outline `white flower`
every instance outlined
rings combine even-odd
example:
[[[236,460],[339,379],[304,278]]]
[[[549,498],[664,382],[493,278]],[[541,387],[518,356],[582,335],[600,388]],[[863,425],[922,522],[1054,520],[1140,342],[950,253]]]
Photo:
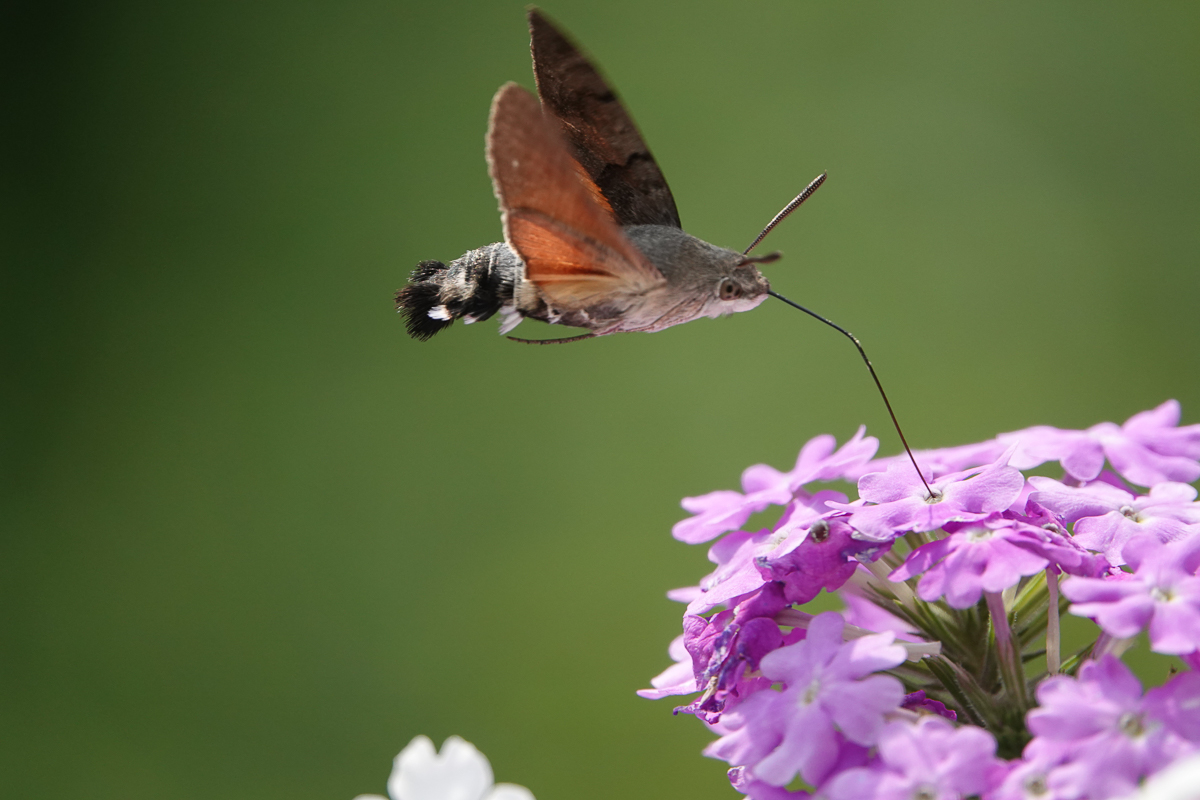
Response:
[[[394,767],[388,782],[388,790],[391,800],[535,800],[533,794],[524,787],[512,784],[493,784],[493,774],[487,758],[471,744],[456,736],[447,737],[439,755],[428,737],[419,734],[395,758]],[[388,800],[377,795],[360,795],[354,800]]]
[[[1138,791],[1125,800],[1197,800],[1200,796],[1200,754],[1180,759],[1165,769],[1149,778]]]

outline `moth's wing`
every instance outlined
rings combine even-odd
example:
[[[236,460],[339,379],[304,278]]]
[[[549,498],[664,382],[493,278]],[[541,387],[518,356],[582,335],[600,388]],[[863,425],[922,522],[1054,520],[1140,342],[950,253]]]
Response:
[[[526,90],[511,82],[498,90],[492,105],[487,142],[489,169],[500,205],[506,241],[525,261],[525,276],[534,282],[550,305],[559,310],[579,310],[614,294],[638,294],[666,282],[665,278],[623,234],[602,194],[571,157],[555,123],[544,114],[538,101]]]
[[[573,156],[582,166],[607,200],[621,225],[655,224],[681,227],[678,211],[667,182],[629,115],[614,92],[584,55],[536,9],[529,9],[529,19],[533,63],[539,97],[546,108],[558,119]]]

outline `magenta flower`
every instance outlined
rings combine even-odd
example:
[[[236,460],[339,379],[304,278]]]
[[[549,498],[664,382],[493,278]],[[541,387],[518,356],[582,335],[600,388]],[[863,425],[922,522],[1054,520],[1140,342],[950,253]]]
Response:
[[[1124,556],[1135,572],[1120,579],[1075,578],[1063,584],[1063,595],[1074,602],[1069,613],[1094,619],[1106,633],[1119,638],[1132,637],[1148,626],[1151,648],[1157,652],[1176,655],[1190,653],[1200,648],[1200,578],[1195,573],[1200,564],[1200,535],[1166,545],[1152,537],[1134,540],[1125,548]]]
[[[1048,784],[1051,771],[1068,760],[1071,752],[1070,746],[1059,742],[1042,739],[1034,739],[1024,749],[1021,760],[1010,763],[1009,769],[998,786],[983,796],[987,800],[1079,800],[1078,795],[1068,792],[1051,792]]]
[[[1058,461],[1069,476],[1080,481],[1093,481],[1102,470],[1106,457],[1116,471],[1135,484],[1149,486],[1166,481],[1191,482],[1200,477],[1200,424],[1178,428],[1181,412],[1177,401],[1169,400],[1155,409],[1134,415],[1121,426],[1106,421],[1083,431],[1063,430],[1047,426],[1039,426],[999,435],[1000,442],[1018,445],[1011,464],[1021,469],[1029,469],[1049,461]]]
[[[695,682],[703,694],[690,705],[676,709],[676,713],[693,713],[710,723],[716,723],[729,705],[770,684],[769,680],[749,674],[758,669],[762,655],[805,638],[805,629],[797,627],[785,636],[772,617],[789,604],[784,599],[781,584],[772,582],[765,585],[760,591],[746,597],[734,608],[718,613],[707,619],[691,615],[684,617],[684,647],[691,656]]]
[[[878,746],[879,759],[873,766],[850,769],[837,774],[823,787],[820,794],[833,800],[955,800],[982,793],[998,782],[1004,773],[1004,766],[995,758],[996,742],[988,732],[976,727],[956,727],[941,717],[924,716],[914,724],[901,721],[891,722],[883,729]]]
[[[828,533],[832,512],[827,503],[836,500],[845,501],[845,496],[838,492],[824,491],[810,497],[804,492],[790,505],[773,530],[754,533],[736,532],[725,536],[709,549],[709,558],[718,568],[701,581],[698,593],[689,602],[687,614],[703,614],[757,590],[769,580],[791,581],[790,596],[797,597],[810,586],[838,588],[853,571],[852,565],[847,567],[848,556],[872,549],[872,545],[850,541],[841,531],[846,525],[834,526],[837,534],[828,540],[819,536],[821,546],[808,542],[811,528],[818,523],[817,530]],[[803,556],[812,556],[821,553],[815,561],[801,561]],[[797,548],[803,550],[801,554],[793,555]]]
[[[1112,565],[1102,556],[1094,553],[1083,546],[1070,534],[1060,518],[1030,501],[1027,506],[1025,515],[1015,515],[1010,512],[1005,515],[1024,524],[1027,535],[1022,541],[1022,546],[1045,558],[1061,571],[1071,575],[1094,577],[1106,574]]]
[[[1114,473],[1107,471],[1100,475],[1098,480],[1079,486],[1069,486],[1050,478],[1035,475],[1028,479],[1028,485],[1032,490],[1027,497],[1028,511],[1032,512],[1036,510],[1052,514],[1063,523],[1073,524],[1081,518],[1101,516],[1129,501],[1133,496],[1126,488],[1125,484]]]
[[[699,544],[741,527],[752,514],[763,510],[772,504],[785,505],[791,500],[791,494],[783,473],[777,473],[776,477],[767,488],[745,494],[728,490],[720,490],[696,497],[686,497],[681,502],[682,508],[694,515],[675,524],[672,530],[673,537],[688,544]],[[764,470],[773,469],[764,465],[757,465],[748,469],[743,475],[743,487],[758,485],[756,480],[747,480],[747,474],[761,466]],[[754,478],[764,477],[761,470]]]
[[[914,550],[902,565],[889,576],[892,581],[900,581],[924,573],[918,585],[917,596],[929,603],[945,595],[947,603],[954,608],[967,608],[976,604],[984,592],[999,592],[1018,583],[1021,577],[1035,574],[1045,568],[1049,561],[1035,551],[1043,544],[1047,531],[1009,519],[994,519],[961,525],[946,538],[933,541]]]
[[[772,785],[755,778],[752,772],[745,767],[736,767],[728,770],[728,776],[734,789],[746,795],[749,800],[808,800],[812,795],[801,790],[790,791],[783,787]],[[844,770],[864,766],[869,763],[871,756],[868,748],[850,742],[837,732],[835,745],[838,751],[838,756],[829,774],[835,774]]]
[[[936,715],[952,721],[957,721],[957,713],[949,709],[941,702],[927,697],[925,690],[919,690],[906,695],[901,707],[921,714]]]
[[[651,680],[651,689],[638,690],[636,694],[647,699],[660,699],[664,697],[695,693],[699,690],[695,679],[691,655],[687,652],[684,642],[685,636],[682,634],[671,641],[667,652],[674,663],[660,674]]]
[[[766,580],[755,567],[755,556],[770,538],[770,532],[764,530],[756,533],[736,532],[725,536],[709,549],[708,559],[716,564],[718,568],[700,581],[700,591],[689,603],[686,613],[693,615],[704,614],[739,597],[756,591],[765,584]]]
[[[1123,565],[1122,551],[1131,540],[1142,537],[1150,537],[1162,541],[1174,541],[1200,529],[1200,503],[1196,502],[1197,490],[1187,484],[1166,482],[1153,486],[1148,496],[1138,496],[1105,482],[1095,482],[1082,487],[1069,487],[1049,478],[1033,477],[1028,480],[1035,490],[1030,496],[1031,501],[1060,515],[1065,522],[1074,524],[1074,538],[1078,544],[1101,553],[1114,565]]]
[[[1028,747],[1058,753],[1062,762],[1048,771],[1045,784],[1054,797],[1102,799],[1130,794],[1142,778],[1162,768],[1196,746],[1178,733],[1170,709],[1196,701],[1194,682],[1173,682],[1143,696],[1140,684],[1126,666],[1109,654],[1097,662],[1088,662],[1081,667],[1078,679],[1062,676],[1049,678],[1038,687],[1037,696],[1041,705],[1027,714],[1027,727],[1036,737]],[[1186,694],[1185,703],[1178,702]]]
[[[805,537],[797,544],[785,543],[765,554],[757,557],[755,563],[760,573],[765,577],[782,582],[786,599],[792,603],[806,603],[812,600],[823,590],[830,592],[836,591],[853,575],[859,564],[858,557],[868,561],[880,548],[878,543],[866,542],[853,538],[853,530],[841,517],[819,518],[803,531]]]
[[[772,651],[761,659],[760,670],[765,677],[785,685],[783,692],[768,690],[754,693],[721,720],[729,733],[710,745],[705,753],[738,766],[746,766],[753,778],[775,786],[786,786],[799,774],[812,785],[821,783],[839,758],[839,747],[835,732],[840,731],[849,741],[862,746],[875,745],[886,712],[896,709],[904,698],[903,686],[894,677],[870,674],[899,665],[905,658],[904,648],[894,644],[892,633],[874,634],[843,643],[844,620],[835,612],[826,612],[813,618],[804,641]]]
[[[860,427],[854,436],[835,452],[836,440],[832,436],[822,435],[810,440],[801,450],[794,468],[785,474],[767,465],[753,465],[742,473],[743,492],[715,491],[701,496],[684,498],[680,505],[694,516],[676,523],[672,530],[674,538],[690,544],[701,543],[741,527],[752,514],[762,511],[771,505],[788,505],[796,491],[809,482],[841,479],[872,457],[878,446],[878,439],[864,436],[866,427]]]
[[[779,559],[790,553],[810,538],[810,528],[816,523],[823,520],[827,523],[839,513],[828,504],[834,502],[845,504],[848,498],[840,492],[825,490],[812,495],[802,491],[797,493],[797,498],[787,509],[772,529],[772,534],[764,544],[758,555],[762,558]]]
[[[995,512],[1005,510],[1016,501],[1024,484],[1024,478],[1020,471],[1008,465],[1003,457],[993,464],[943,476],[929,483],[934,495],[930,495],[910,464],[895,462],[889,465],[886,472],[867,474],[860,479],[858,488],[861,499],[873,504],[863,506],[829,503],[831,507],[850,512],[851,525],[867,538],[879,541],[889,541],[900,532],[935,530],[950,522],[981,520]]]
[[[734,789],[746,796],[747,800],[809,800],[813,795],[801,790],[791,791],[783,787],[773,786],[753,778],[744,767],[736,767],[728,770],[728,777]]]
[[[790,485],[794,493],[813,481],[829,481],[847,478],[873,457],[879,446],[879,441],[874,437],[865,436],[865,426],[860,426],[853,437],[834,453],[836,440],[833,436],[821,435],[811,440],[802,448],[794,468],[790,473]]]

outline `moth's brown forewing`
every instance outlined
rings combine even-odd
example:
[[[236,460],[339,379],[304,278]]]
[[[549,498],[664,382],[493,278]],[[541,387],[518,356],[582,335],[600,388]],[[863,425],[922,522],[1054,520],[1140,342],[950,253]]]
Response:
[[[621,225],[655,224],[681,227],[673,196],[655,160],[616,94],[586,57],[536,9],[530,9],[529,17],[533,63],[539,97],[547,110],[556,117],[573,156],[607,200]]]
[[[526,90],[511,82],[500,89],[493,102],[487,141],[489,169],[501,207],[505,239],[525,262],[525,277],[535,284],[550,304],[562,310],[578,309],[614,293],[639,294],[666,282],[659,270],[626,238],[608,206],[596,200],[600,192],[578,168],[556,126],[546,118],[538,101]]]

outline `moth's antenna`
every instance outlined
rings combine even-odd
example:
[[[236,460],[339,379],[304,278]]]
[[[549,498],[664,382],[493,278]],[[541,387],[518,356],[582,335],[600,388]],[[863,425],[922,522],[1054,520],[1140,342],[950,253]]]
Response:
[[[813,194],[825,181],[827,174],[823,172],[806,186],[804,190],[785,206],[766,226],[750,246],[743,251],[743,255],[747,254],[757,246],[779,223],[789,215]]]
[[[875,382],[903,445],[915,469],[931,498],[937,496],[924,477],[909,446],[887,396],[878,377],[859,340],[853,334],[826,318],[792,301],[772,290],[768,290],[768,294],[813,317],[840,332],[854,343]],[[803,194],[792,204],[799,205],[805,195]],[[813,184],[820,185],[815,180]],[[814,186],[810,183],[810,190]]]

